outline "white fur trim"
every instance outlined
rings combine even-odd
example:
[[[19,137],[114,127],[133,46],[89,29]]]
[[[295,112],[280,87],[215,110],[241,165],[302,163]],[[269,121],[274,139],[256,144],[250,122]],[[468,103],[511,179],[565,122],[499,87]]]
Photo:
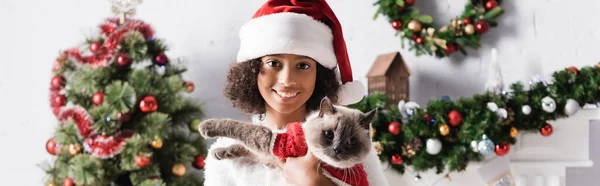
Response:
[[[279,132],[273,131],[272,130],[272,134],[269,147],[269,152],[273,153],[274,148],[274,144],[276,140],[278,133]]]
[[[365,95],[365,88],[361,81],[357,81],[356,80],[352,82],[348,82],[342,85],[341,86],[338,92],[338,98],[341,105],[348,105],[356,103],[362,100]]]
[[[314,19],[308,15],[288,12],[267,15],[252,19],[241,27],[239,34],[240,40],[240,48],[237,55],[237,61],[242,62],[271,54],[292,54],[308,56],[312,58],[327,68],[332,69],[337,66],[337,62],[334,50],[333,41],[333,35],[330,27],[325,24]]]
[[[323,169],[322,170],[323,175],[329,179],[337,186],[353,186],[351,185],[350,185],[344,182],[343,181],[336,178],[330,174],[327,170]]]

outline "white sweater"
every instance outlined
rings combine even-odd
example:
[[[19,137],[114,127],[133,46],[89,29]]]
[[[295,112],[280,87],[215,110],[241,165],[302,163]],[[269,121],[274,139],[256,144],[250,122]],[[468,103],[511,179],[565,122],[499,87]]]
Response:
[[[205,181],[204,186],[278,186],[287,185],[280,169],[272,169],[260,164],[249,165],[245,164],[241,166],[230,160],[216,160],[211,154],[212,150],[216,148],[229,146],[237,142],[236,141],[228,138],[218,138],[211,146],[208,151],[208,155],[205,161],[204,174]],[[374,186],[389,186],[388,182],[383,174],[383,169],[373,146],[370,152],[363,162],[364,169],[368,176],[369,185]]]

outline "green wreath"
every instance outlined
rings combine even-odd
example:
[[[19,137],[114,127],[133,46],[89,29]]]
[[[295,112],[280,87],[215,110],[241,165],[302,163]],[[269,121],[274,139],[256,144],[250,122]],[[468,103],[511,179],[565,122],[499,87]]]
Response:
[[[435,29],[433,23],[433,17],[421,14],[418,8],[410,6],[414,4],[415,0],[378,0],[373,6],[379,6],[373,19],[376,19],[381,14],[387,17],[393,28],[397,30],[396,36],[400,35],[402,39],[402,48],[404,48],[404,43],[405,39],[409,39],[410,51],[416,51],[416,55],[420,56],[424,54],[434,55],[438,58],[446,57],[457,51],[467,55],[465,47],[470,47],[477,50],[480,46],[479,42],[483,34],[487,32],[490,27],[497,27],[496,18],[504,12],[500,5],[503,0],[470,0],[466,3],[465,8],[461,15],[454,18],[449,25],[444,26],[440,29]]]
[[[552,122],[558,119],[570,117],[585,105],[600,103],[600,63],[594,66],[585,66],[581,68],[571,67],[556,71],[552,75],[552,85],[540,77],[539,82],[530,82],[528,88],[520,82],[511,84],[509,89],[500,93],[488,92],[467,97],[463,97],[453,101],[446,98],[430,100],[424,108],[413,102],[403,103],[389,103],[386,95],[379,93],[374,93],[366,96],[361,102],[348,106],[363,111],[367,111],[378,108],[378,112],[372,124],[372,134],[373,144],[382,162],[388,162],[391,169],[403,174],[409,166],[413,172],[422,172],[434,169],[437,174],[465,171],[470,162],[479,162],[490,156],[505,156],[510,150],[510,145],[515,144],[519,133],[540,134],[547,137],[553,133]]]

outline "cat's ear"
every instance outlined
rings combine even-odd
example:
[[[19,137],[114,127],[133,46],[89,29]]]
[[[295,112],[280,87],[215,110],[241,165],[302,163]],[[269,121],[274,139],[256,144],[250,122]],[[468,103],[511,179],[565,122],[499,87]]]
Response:
[[[336,111],[330,99],[326,97],[325,97],[321,100],[320,104],[319,115],[319,117],[323,117],[323,115],[328,114],[335,114],[336,112]]]
[[[377,108],[374,109],[366,113],[364,113],[360,121],[360,124],[363,128],[368,129],[370,128],[370,124],[372,123],[377,112],[378,111]]]

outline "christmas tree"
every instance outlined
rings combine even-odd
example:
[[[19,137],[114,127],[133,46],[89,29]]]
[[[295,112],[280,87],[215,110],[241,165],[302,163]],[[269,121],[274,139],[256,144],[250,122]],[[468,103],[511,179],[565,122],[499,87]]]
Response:
[[[54,160],[44,168],[47,173],[47,185],[176,185],[202,185],[202,174],[191,174],[189,169],[203,169],[205,150],[203,139],[197,132],[197,125],[203,116],[200,105],[185,95],[194,91],[194,84],[183,80],[182,74],[187,70],[165,55],[167,48],[160,39],[154,37],[153,28],[142,21],[127,17],[123,12],[119,18],[109,18],[99,26],[97,36],[89,37],[83,45],[63,51],[56,60],[51,81],[50,96],[51,106],[58,121],[57,128],[52,138],[47,141],[46,148],[49,153],[55,156]]]

